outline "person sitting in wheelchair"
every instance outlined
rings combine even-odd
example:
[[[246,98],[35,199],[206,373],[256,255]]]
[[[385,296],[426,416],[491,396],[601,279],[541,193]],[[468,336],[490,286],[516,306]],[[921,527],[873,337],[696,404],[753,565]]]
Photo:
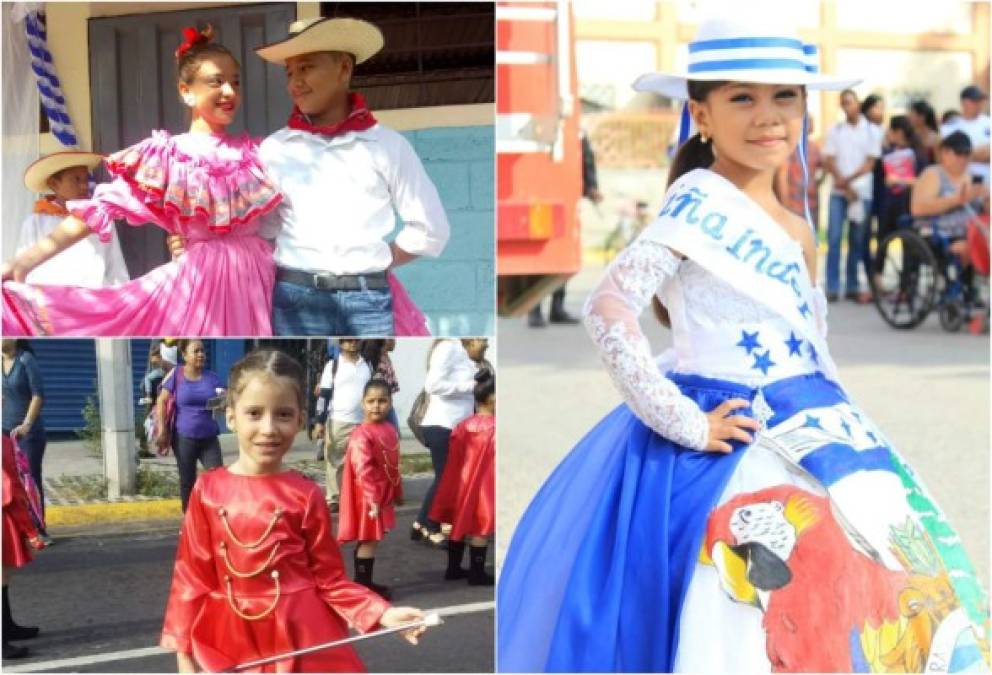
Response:
[[[936,233],[938,239],[946,243],[946,250],[958,257],[964,267],[968,267],[970,259],[966,240],[968,225],[983,209],[989,194],[989,187],[980,182],[980,177],[973,177],[968,170],[972,147],[969,136],[957,130],[942,139],[937,150],[938,163],[927,167],[920,175],[913,188],[910,207],[915,226],[925,237],[932,237]]]

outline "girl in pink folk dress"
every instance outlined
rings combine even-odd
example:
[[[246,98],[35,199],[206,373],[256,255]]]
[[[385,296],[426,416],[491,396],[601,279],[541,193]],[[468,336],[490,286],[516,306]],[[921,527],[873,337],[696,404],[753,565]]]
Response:
[[[186,40],[176,52],[179,94],[193,113],[189,133],[174,136],[158,130],[149,138],[104,160],[113,181],[97,187],[92,199],[68,202],[69,216],[47,237],[3,266],[3,330],[5,334],[121,336],[183,335],[187,336],[271,335],[271,294],[275,273],[271,245],[257,234],[262,215],[276,207],[282,197],[266,177],[258,160],[256,144],[245,134],[234,138],[225,132],[240,104],[239,63],[225,47],[210,42],[211,30],[185,29]],[[186,254],[122,285],[100,289],[26,284],[22,280],[33,268],[93,232],[108,242],[116,219],[132,225],[152,223],[186,240]]]

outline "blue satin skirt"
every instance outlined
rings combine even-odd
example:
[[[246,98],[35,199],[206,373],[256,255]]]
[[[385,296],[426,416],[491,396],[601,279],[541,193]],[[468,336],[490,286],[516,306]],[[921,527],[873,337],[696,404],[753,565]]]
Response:
[[[699,552],[707,518],[742,456],[739,442],[731,454],[705,453],[687,449],[662,437],[638,420],[624,403],[611,412],[584,437],[542,486],[517,526],[500,577],[498,592],[498,667],[501,672],[543,671],[670,671],[675,657],[680,611]],[[707,412],[730,398],[753,399],[756,391],[743,385],[695,376],[670,374],[682,392]]]

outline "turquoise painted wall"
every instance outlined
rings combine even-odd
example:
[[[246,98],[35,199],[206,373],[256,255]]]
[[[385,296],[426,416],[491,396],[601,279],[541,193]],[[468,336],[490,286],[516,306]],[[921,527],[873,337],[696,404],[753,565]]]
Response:
[[[404,132],[404,136],[411,142],[438,190],[450,223],[451,235],[447,247],[438,259],[422,258],[397,269],[397,275],[426,316],[433,334],[439,336],[478,336],[495,334],[494,193],[494,134],[492,125],[480,126],[433,128]]]

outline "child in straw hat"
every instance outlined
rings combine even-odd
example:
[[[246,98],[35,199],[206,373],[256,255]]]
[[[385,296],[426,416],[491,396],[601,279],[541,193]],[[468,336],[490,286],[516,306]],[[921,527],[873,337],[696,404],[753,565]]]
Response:
[[[17,245],[17,253],[29,248],[50,234],[67,215],[66,201],[87,198],[89,190],[89,172],[102,161],[102,156],[94,153],[73,151],[55,153],[41,158],[28,167],[24,176],[25,185],[33,193],[48,193],[35,203],[32,214],[22,223]],[[27,282],[37,284],[62,285],[69,284],[89,288],[97,288],[125,282],[129,277],[116,233],[114,231],[109,242],[103,244],[95,234],[91,234],[83,241],[37,267],[27,275]]]

